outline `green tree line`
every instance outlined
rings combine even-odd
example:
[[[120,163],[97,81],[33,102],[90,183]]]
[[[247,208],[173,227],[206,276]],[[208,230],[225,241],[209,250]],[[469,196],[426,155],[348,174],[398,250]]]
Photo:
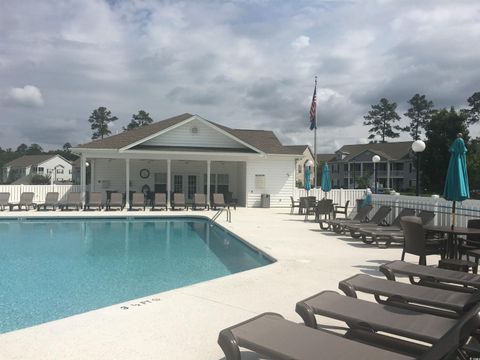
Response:
[[[480,119],[480,92],[476,92],[466,100],[469,107],[456,110],[453,106],[449,109],[445,108],[435,109],[433,102],[427,99],[425,95],[416,94],[407,102],[410,106],[407,111],[403,114],[408,123],[404,127],[400,125],[402,118],[397,112],[397,103],[392,102],[385,98],[380,99],[379,103],[371,106],[370,110],[364,117],[364,125],[369,127],[369,138],[371,142],[387,142],[387,139],[394,139],[400,137],[401,132],[407,132],[413,140],[425,140],[426,150],[420,155],[421,183],[424,192],[442,193],[450,155],[448,151],[450,145],[460,132],[468,148],[467,161],[470,184],[471,189],[480,189],[480,138],[470,139],[469,126],[478,123]]]

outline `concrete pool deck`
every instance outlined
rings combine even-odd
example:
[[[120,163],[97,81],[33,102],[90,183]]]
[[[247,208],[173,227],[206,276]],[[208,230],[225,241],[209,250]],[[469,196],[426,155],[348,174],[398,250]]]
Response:
[[[218,219],[218,223],[276,259],[275,263],[259,268],[96,310],[32,327],[0,335],[0,358],[5,359],[78,359],[223,359],[223,353],[216,342],[219,330],[265,311],[279,312],[287,318],[300,323],[301,319],[294,311],[296,302],[323,290],[337,290],[338,282],[359,272],[376,275],[381,275],[377,270],[379,264],[400,258],[401,248],[378,249],[346,236],[337,236],[330,232],[320,231],[318,224],[304,221],[304,216],[290,215],[289,209],[251,209],[239,208],[232,212],[232,223],[227,223],[224,214]],[[67,216],[129,216],[200,215],[213,216],[214,211],[138,212],[70,212],[2,211],[0,217]],[[436,259],[428,257],[428,264],[434,264]],[[415,261],[413,256],[405,259]]]

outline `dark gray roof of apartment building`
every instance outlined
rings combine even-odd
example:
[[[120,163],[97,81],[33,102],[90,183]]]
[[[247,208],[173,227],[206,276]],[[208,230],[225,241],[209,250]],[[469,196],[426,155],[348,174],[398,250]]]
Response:
[[[342,161],[348,161],[354,158],[360,154],[366,151],[370,151],[388,160],[400,160],[408,157],[410,153],[411,147],[413,141],[406,141],[402,142],[380,143],[359,144],[349,145],[342,146],[337,152],[348,154]]]
[[[335,154],[317,154],[317,162],[318,164],[322,164],[326,162],[329,162],[335,160],[336,156]]]
[[[55,154],[48,154],[44,155],[23,155],[23,156],[13,160],[3,166],[6,167],[23,168],[34,165],[37,165],[46,161],[58,155]]]
[[[193,116],[192,114],[186,113],[177,116],[153,123],[149,125],[110,136],[106,138],[97,140],[77,146],[78,148],[87,149],[120,149],[143,139],[147,137],[184,121]],[[297,154],[287,147],[282,145],[276,136],[273,131],[263,130],[234,129],[209,121],[208,122],[253,147],[267,154],[285,154],[292,155]]]

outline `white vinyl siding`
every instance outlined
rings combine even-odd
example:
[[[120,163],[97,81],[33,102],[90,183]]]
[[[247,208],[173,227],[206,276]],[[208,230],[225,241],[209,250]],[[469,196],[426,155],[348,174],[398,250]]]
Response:
[[[143,145],[156,146],[171,146],[194,147],[234,148],[241,149],[246,147],[237,141],[198,120],[192,120],[192,121],[160,135],[141,144]],[[196,134],[191,130],[195,128],[197,129]]]
[[[295,163],[294,159],[277,159],[269,157],[265,159],[253,160],[248,160],[246,167],[247,177],[246,181],[247,203],[247,207],[259,207],[262,193],[270,194],[270,207],[285,207],[290,205],[290,198],[293,194],[295,171]],[[256,175],[265,175],[265,189],[255,189],[255,181]]]

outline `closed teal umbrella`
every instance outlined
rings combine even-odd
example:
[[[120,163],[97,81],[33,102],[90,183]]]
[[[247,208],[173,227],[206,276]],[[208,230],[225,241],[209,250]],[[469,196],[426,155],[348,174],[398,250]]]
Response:
[[[311,189],[311,181],[310,179],[311,175],[311,171],[310,166],[306,166],[305,168],[304,177],[304,189],[308,191],[307,192]]]
[[[455,215],[456,201],[461,201],[470,198],[468,177],[466,161],[466,154],[467,150],[464,141],[459,135],[456,140],[452,144],[448,150],[451,154],[444,189],[444,198],[447,200],[453,201],[452,210],[452,230],[455,225]]]
[[[325,163],[322,169],[322,176],[321,187],[324,192],[329,192],[332,188],[332,183],[329,168],[327,163]]]

